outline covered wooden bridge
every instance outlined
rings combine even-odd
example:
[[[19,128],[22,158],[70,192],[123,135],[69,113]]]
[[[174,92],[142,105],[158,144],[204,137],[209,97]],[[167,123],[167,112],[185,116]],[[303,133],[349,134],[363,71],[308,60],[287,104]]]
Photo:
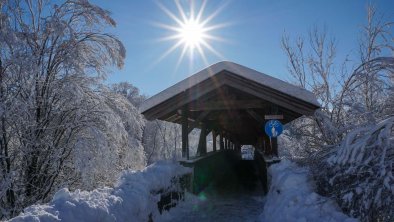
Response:
[[[149,120],[157,119],[182,125],[182,157],[186,160],[190,159],[188,135],[195,128],[201,129],[196,157],[202,157],[207,155],[207,135],[212,131],[213,151],[228,150],[239,151],[242,145],[253,145],[260,153],[277,154],[277,147],[275,137],[271,141],[264,131],[264,125],[268,116],[280,118],[281,123],[285,124],[303,115],[312,115],[320,106],[313,94],[306,90],[257,71],[232,62],[225,61],[214,64],[155,95],[146,100],[141,107],[142,114]],[[214,168],[218,169],[217,164],[212,163]],[[219,147],[215,146],[218,139]],[[213,162],[219,162],[214,158]],[[200,164],[202,168],[204,168],[204,164]],[[194,161],[193,166],[197,165]]]

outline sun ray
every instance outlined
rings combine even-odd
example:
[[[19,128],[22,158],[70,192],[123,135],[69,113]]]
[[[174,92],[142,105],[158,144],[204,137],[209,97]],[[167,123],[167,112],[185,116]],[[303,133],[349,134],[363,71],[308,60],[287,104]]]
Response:
[[[203,37],[208,40],[212,40],[220,42],[230,43],[231,42],[227,39],[219,36],[216,36],[207,34]]]
[[[156,25],[161,28],[171,31],[173,34],[160,38],[159,41],[176,41],[176,43],[167,50],[164,53],[157,61],[160,61],[179,48],[181,51],[180,56],[177,61],[176,66],[176,70],[187,55],[189,62],[189,68],[192,69],[196,56],[201,58],[205,65],[209,65],[206,53],[207,52],[211,53],[223,60],[223,56],[211,45],[211,41],[221,42],[225,42],[226,39],[215,35],[209,32],[229,26],[229,23],[214,24],[210,24],[217,15],[225,8],[226,4],[221,6],[212,13],[208,15],[204,18],[204,13],[207,7],[207,0],[203,0],[200,4],[196,5],[193,0],[190,1],[189,6],[189,11],[185,11],[184,6],[186,5],[181,4],[180,0],[175,0],[175,4],[178,15],[171,11],[165,6],[157,1],[157,3],[161,10],[171,19],[176,23],[173,25],[158,23]]]
[[[202,4],[196,18],[197,21],[201,21],[201,18],[203,14],[206,4],[206,2],[208,1],[204,0],[202,2]]]
[[[207,66],[209,65],[206,57],[204,51],[201,46],[198,46],[197,49],[200,54],[202,59],[203,59],[204,65]]]
[[[194,19],[194,1],[192,0],[190,2],[190,19]]]
[[[152,24],[158,27],[171,31],[179,32],[181,29],[181,28],[165,24],[161,23],[154,23]]]
[[[175,70],[177,70],[179,67],[187,51],[187,48],[185,44],[182,49],[181,55],[180,56],[177,62]]]
[[[157,63],[161,61],[162,60],[171,53],[175,50],[181,45],[182,45],[182,42],[177,42],[177,43],[167,50],[156,62]]]
[[[227,5],[227,3],[226,3],[222,5],[211,14],[203,21],[201,23],[202,26],[205,26],[207,24],[219,14]]]
[[[186,21],[187,19],[186,15],[181,5],[180,4],[179,0],[177,0],[175,1],[176,5],[177,8],[179,13],[180,13],[182,20],[182,21]]]
[[[224,28],[229,26],[233,24],[229,23],[220,23],[222,24],[217,24],[209,26],[204,26],[204,32],[206,32],[218,29]]]
[[[182,25],[183,23],[180,19],[169,10],[163,5],[161,3],[157,2],[158,5],[163,11],[164,12],[172,19],[176,22],[179,24],[177,25]]]
[[[178,34],[174,34],[176,35],[172,35],[158,38],[157,41],[160,42],[167,41],[176,40],[180,38],[180,35]]]
[[[218,57],[222,59],[224,59],[224,56],[222,55],[217,51],[208,43],[204,40],[204,41],[201,42],[205,47],[207,49]]]

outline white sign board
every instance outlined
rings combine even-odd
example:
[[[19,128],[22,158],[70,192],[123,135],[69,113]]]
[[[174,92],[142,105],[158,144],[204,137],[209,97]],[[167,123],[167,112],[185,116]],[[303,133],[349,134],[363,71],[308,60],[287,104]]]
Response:
[[[278,119],[276,120],[283,119],[283,115],[265,115],[265,119],[268,120],[273,120]]]

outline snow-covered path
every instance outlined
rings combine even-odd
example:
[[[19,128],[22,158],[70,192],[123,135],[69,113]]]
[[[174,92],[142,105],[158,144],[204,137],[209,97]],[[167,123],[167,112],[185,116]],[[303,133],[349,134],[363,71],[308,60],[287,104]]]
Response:
[[[271,177],[271,182],[269,191],[267,195],[263,196],[262,191],[246,192],[227,192],[227,195],[216,195],[214,190],[208,193],[212,195],[187,196],[186,201],[180,204],[179,206],[160,216],[159,221],[193,222],[196,221],[210,221],[217,222],[221,221],[228,222],[236,221],[293,222],[293,221],[306,222],[322,221],[327,222],[356,222],[358,220],[343,214],[333,200],[319,195],[315,192],[314,182],[308,169],[300,167],[288,160],[282,160],[280,163],[272,165],[269,169],[269,173]]]
[[[237,194],[222,196],[210,197],[200,196],[197,198],[189,197],[189,202],[183,204],[169,213],[163,215],[162,221],[187,222],[210,221],[221,222],[219,221],[231,222],[246,221],[250,222],[255,221],[259,221],[259,216],[263,210],[264,206],[264,199],[261,193],[253,193],[247,194],[243,193],[241,194]]]

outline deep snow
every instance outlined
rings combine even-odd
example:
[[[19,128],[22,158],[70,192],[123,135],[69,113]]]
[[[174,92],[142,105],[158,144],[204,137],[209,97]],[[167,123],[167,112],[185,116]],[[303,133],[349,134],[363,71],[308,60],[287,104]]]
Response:
[[[314,192],[314,183],[307,168],[301,168],[294,163],[284,158],[280,163],[275,164],[268,168],[268,172],[271,177],[271,182],[269,191],[266,197],[266,203],[264,207],[264,210],[260,217],[260,221],[270,222],[279,221],[283,222],[306,221],[332,222],[336,221],[341,222],[353,222],[358,220],[349,217],[341,212],[338,206],[330,199],[321,196]]]
[[[309,170],[298,166],[289,160],[284,159],[279,163],[273,164],[268,171],[271,179],[269,192],[265,197],[257,193],[244,193],[221,197],[197,196],[188,196],[185,203],[181,203],[179,206],[164,214],[160,217],[160,221],[177,221],[181,222],[206,221],[224,222],[241,221],[286,222],[313,222],[317,221],[328,222],[355,222],[359,220],[351,218],[341,212],[338,206],[330,199],[321,196],[314,192],[314,183],[309,174]]]
[[[48,204],[34,205],[25,209],[18,217],[11,219],[11,222],[28,221],[147,221],[150,213],[155,221],[185,221],[189,222],[196,221],[262,221],[266,222],[321,221],[332,222],[336,221],[353,222],[357,220],[344,215],[333,201],[314,193],[314,185],[307,168],[302,168],[288,160],[284,159],[280,163],[274,164],[268,170],[271,180],[269,192],[264,198],[261,192],[235,193],[224,196],[207,196],[203,194],[196,196],[187,193],[185,202],[181,202],[178,206],[160,215],[156,204],[161,197],[150,192],[171,186],[171,177],[179,176],[190,172],[190,169],[183,167],[176,163],[164,162],[159,162],[146,168],[142,171],[131,172],[125,171],[114,188],[104,188],[91,191],[78,191],[71,192],[66,189],[59,190]]]
[[[117,221],[147,221],[150,213],[155,217],[159,214],[157,206],[160,196],[153,192],[171,186],[171,178],[182,175],[190,172],[190,169],[183,167],[177,163],[167,162],[161,161],[149,166],[141,171],[125,171],[114,188],[110,188],[96,189],[92,191],[82,191],[78,190],[71,192],[66,188],[57,192],[49,203],[40,205],[34,205],[27,208],[17,217],[9,220],[13,222],[30,221],[44,222],[49,221]]]

